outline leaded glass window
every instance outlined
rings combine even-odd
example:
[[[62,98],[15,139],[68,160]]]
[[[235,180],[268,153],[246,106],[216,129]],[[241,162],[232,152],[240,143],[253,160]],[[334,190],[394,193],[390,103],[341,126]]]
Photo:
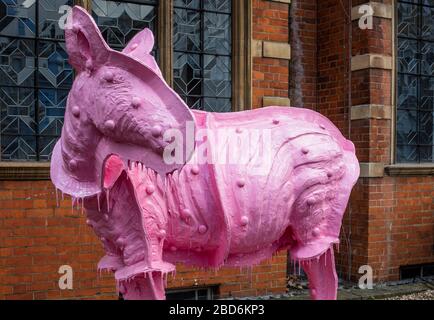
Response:
[[[104,38],[111,48],[121,51],[136,34],[146,28],[152,29],[154,36],[157,45],[157,10],[158,0],[147,0],[128,2],[97,0],[92,0],[92,14],[102,33]],[[153,53],[156,56],[157,49],[155,47]]]
[[[173,28],[174,42],[174,88],[191,108],[215,112],[226,112],[231,111],[231,97],[232,93],[231,72],[231,15],[232,1],[228,0],[174,0],[174,24]]]
[[[74,71],[69,65],[64,40],[64,31],[59,25],[59,21],[66,13],[64,6],[74,6],[74,0],[0,0],[0,125],[1,161],[49,161],[54,146],[62,131],[64,111],[68,93],[73,81]],[[208,111],[226,112],[232,110],[232,79],[231,75],[232,63],[231,23],[232,17],[232,0],[173,0],[174,8],[167,7],[173,14],[173,31],[170,27],[163,33],[173,32],[173,53],[174,88],[186,101],[190,107]],[[92,14],[108,44],[116,50],[122,50],[135,34],[147,27],[157,36],[158,0],[107,1],[103,0],[93,0],[91,4]],[[153,53],[159,61],[157,39]],[[171,59],[165,51],[166,60]]]
[[[398,85],[397,114],[397,162],[419,163],[426,162],[433,162],[434,144],[433,130],[434,124],[434,0],[413,0],[411,1],[398,1]]]
[[[48,161],[56,141],[61,132],[66,98],[73,79],[73,72],[67,61],[68,57],[65,50],[64,33],[59,26],[59,20],[63,14],[58,12],[61,5],[72,5],[72,0],[0,0],[0,99],[1,119],[0,124],[1,160],[12,161],[26,160],[35,161]]]

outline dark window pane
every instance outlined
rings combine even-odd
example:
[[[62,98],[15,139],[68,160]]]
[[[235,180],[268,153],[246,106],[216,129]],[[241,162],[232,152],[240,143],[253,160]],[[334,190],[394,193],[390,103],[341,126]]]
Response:
[[[422,3],[425,5],[430,6],[434,6],[434,0],[422,0]]]
[[[230,112],[232,107],[231,104],[231,100],[229,99],[209,98],[205,98],[204,101],[204,110],[210,111],[213,112]]]
[[[63,119],[67,101],[68,91],[64,90],[48,89],[40,89],[39,92],[39,133],[43,135],[60,136],[63,124]]]
[[[39,87],[49,87],[69,89],[72,85],[73,79],[73,70],[68,61],[68,56],[66,52],[66,47],[65,43],[46,41],[40,41],[38,46],[39,52],[38,63]]]
[[[1,85],[26,86],[34,86],[35,56],[35,40],[17,39],[4,37],[0,37],[0,81]]]
[[[415,5],[411,4],[403,3],[398,3],[398,32],[399,36],[404,36],[414,38],[418,37],[419,32],[418,27],[418,13],[419,7]]]
[[[402,39],[404,40],[399,41],[398,52],[398,71],[404,73],[419,73],[419,62],[418,41],[412,40]]]
[[[420,147],[420,162],[433,162],[433,159],[434,147],[430,146],[428,147]]]
[[[231,98],[231,57],[204,55],[204,95],[208,97],[214,97]]]
[[[398,1],[398,68],[397,89],[398,93],[396,129],[397,133],[397,162],[433,162],[432,156],[434,147],[433,126],[434,92],[434,1],[428,0],[410,1]]]
[[[398,140],[398,144],[409,145],[417,145],[418,141],[417,118],[417,111],[413,110],[402,110],[398,112],[397,120]]]
[[[119,49],[124,48],[134,36],[145,28],[150,28],[156,37],[157,10],[155,5],[146,5],[131,3],[124,3],[112,1],[97,0],[93,0],[92,7],[93,16],[102,33],[104,38],[111,47]]]
[[[397,162],[402,163],[410,163],[419,162],[419,150],[417,146],[402,145],[398,145],[397,152]]]
[[[410,75],[403,74],[399,74],[398,79],[398,108],[409,109],[417,109],[418,105],[418,77]]]
[[[201,50],[200,21],[201,17],[199,12],[181,9],[174,9],[174,51],[193,51],[200,52]]]
[[[419,103],[420,109],[427,111],[434,111],[434,78],[432,77],[423,77],[421,78],[421,82],[420,105]]]
[[[215,11],[220,12],[230,13],[231,11],[231,2],[233,1],[227,0],[203,0],[204,2],[204,6],[205,10]]]
[[[205,21],[205,36],[204,51],[214,53],[216,54],[229,55],[231,54],[231,16],[227,15],[218,14],[210,13],[205,13],[204,17]]]
[[[195,1],[175,0],[174,21],[174,88],[191,108],[214,112],[227,112],[231,110],[232,85],[231,73],[232,69],[231,60],[232,49],[231,28],[231,10],[232,0],[212,0]]]
[[[36,133],[36,128],[37,126],[35,118],[35,108],[36,100],[33,88],[11,87],[2,87],[0,90],[1,125],[1,131],[0,135],[32,135]]]
[[[434,7],[423,7],[422,26],[421,34],[424,39],[434,41]]]
[[[39,26],[39,37],[44,38],[60,40],[64,40],[64,30],[60,27],[59,22],[62,17],[67,13],[63,10],[67,7],[61,7],[66,6],[72,7],[74,5],[73,0],[38,0],[39,6],[39,18],[38,22]]]
[[[2,160],[11,161],[37,161],[36,148],[36,136],[11,136],[1,135]]]
[[[177,7],[189,8],[198,9],[200,8],[200,0],[174,0],[174,6]]]
[[[51,156],[55,145],[59,138],[57,137],[46,137],[42,136],[44,137],[39,137],[39,141],[38,139],[39,145],[39,160],[44,162],[49,161],[51,160]]]
[[[189,96],[185,96],[183,97],[188,106],[193,109],[201,110],[205,110],[203,106],[203,99],[199,97]]]
[[[427,75],[434,76],[434,43],[426,42],[421,45],[421,73],[425,75]]]
[[[202,77],[201,60],[201,56],[197,54],[186,54],[177,52],[174,56],[174,81],[175,89],[180,95],[185,96],[201,96]]]
[[[36,2],[30,2],[31,5],[29,7],[25,7],[23,4],[26,0],[11,1],[13,0],[0,0],[0,36],[7,36],[36,37],[36,21],[35,17],[36,9]]]
[[[433,115],[434,113],[430,112],[419,112],[419,144],[424,145],[432,145],[433,143]]]

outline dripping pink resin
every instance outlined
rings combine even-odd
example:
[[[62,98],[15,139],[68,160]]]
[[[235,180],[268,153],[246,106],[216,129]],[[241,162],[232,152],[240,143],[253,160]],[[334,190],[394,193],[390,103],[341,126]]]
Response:
[[[359,176],[359,166],[353,146],[326,117],[307,109],[272,107],[238,113],[216,114],[190,110],[181,99],[165,82],[151,53],[154,43],[152,32],[145,30],[136,35],[122,53],[111,50],[104,41],[92,18],[81,7],[73,7],[71,25],[65,36],[71,65],[76,69],[77,75],[69,96],[62,135],[53,152],[51,178],[57,189],[70,195],[84,206],[88,224],[101,240],[107,254],[99,261],[99,270],[113,270],[119,291],[127,299],[164,299],[167,275],[175,272],[175,263],[181,263],[215,270],[224,266],[244,267],[258,264],[280,250],[290,249],[292,259],[308,274],[312,299],[336,299],[337,283],[334,261],[333,245],[338,243],[340,227],[351,190]],[[163,132],[174,128],[186,136],[189,122],[197,132],[205,128],[210,139],[222,129],[239,135],[254,130],[271,134],[267,151],[271,161],[260,163],[250,161],[242,165],[203,163],[198,161],[202,143],[194,144],[190,153],[185,140],[178,146],[188,154],[184,164],[167,164],[163,159],[164,150],[170,144],[163,139]],[[249,149],[235,143],[231,149],[233,153],[253,158],[259,144],[253,143]],[[221,151],[210,145],[207,151],[212,155]]]

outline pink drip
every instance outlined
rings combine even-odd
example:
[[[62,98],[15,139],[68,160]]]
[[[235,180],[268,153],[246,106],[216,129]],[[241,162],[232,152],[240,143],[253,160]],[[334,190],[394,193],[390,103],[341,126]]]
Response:
[[[107,189],[106,192],[107,209],[108,213],[110,210],[110,189]]]
[[[71,204],[71,213],[73,216],[74,212],[74,208],[75,200],[77,200],[73,197],[71,201],[72,201]]]
[[[101,198],[101,193],[98,193],[97,196],[97,202],[98,212],[101,212],[101,206],[100,201],[101,203],[100,196]]]
[[[59,201],[58,190],[59,189],[55,188],[56,200],[56,206],[59,207],[60,207]]]

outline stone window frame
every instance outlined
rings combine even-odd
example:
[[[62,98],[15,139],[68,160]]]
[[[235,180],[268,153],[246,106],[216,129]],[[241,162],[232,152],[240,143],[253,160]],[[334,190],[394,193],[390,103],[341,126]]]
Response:
[[[396,139],[397,130],[396,129],[397,113],[396,106],[397,108],[398,92],[397,88],[398,70],[397,64],[398,62],[398,34],[397,30],[398,26],[398,10],[397,1],[392,1],[392,33],[392,40],[393,56],[392,58],[394,62],[392,65],[392,105],[395,106],[392,110],[391,137],[391,165],[384,166],[385,172],[390,176],[425,176],[434,175],[434,163],[401,163],[397,162],[396,155],[397,150]]]
[[[247,110],[251,109],[252,103],[252,0],[236,0],[232,2],[232,112]],[[160,58],[160,66],[162,73],[169,85],[173,85],[173,0],[161,0],[158,6],[158,43]],[[0,181],[5,180],[50,180],[50,162],[12,162],[0,161]],[[74,3],[81,6],[91,12],[92,0],[75,0]],[[141,0],[136,0],[133,2],[138,2]]]

